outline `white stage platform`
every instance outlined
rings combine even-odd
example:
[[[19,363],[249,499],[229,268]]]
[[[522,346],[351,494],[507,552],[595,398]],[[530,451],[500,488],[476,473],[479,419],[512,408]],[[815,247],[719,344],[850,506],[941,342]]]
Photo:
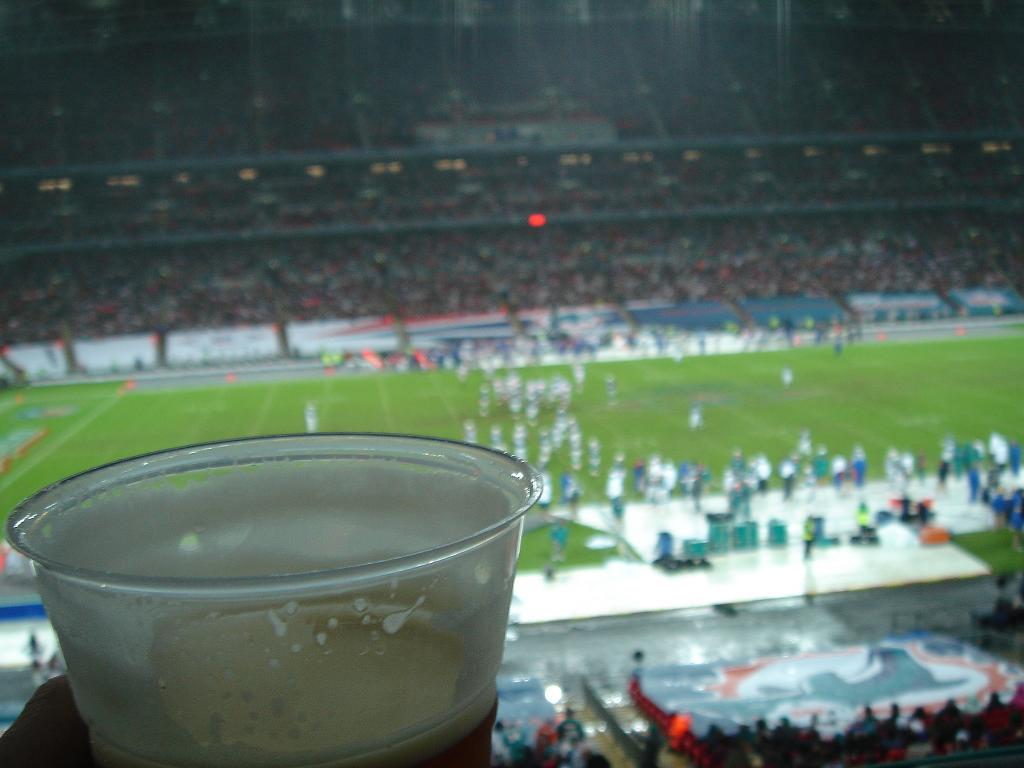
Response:
[[[688,498],[661,504],[629,503],[620,535],[645,562],[614,560],[601,567],[561,570],[551,582],[538,573],[522,573],[516,578],[513,619],[524,624],[660,611],[837,592],[988,575],[987,565],[954,545],[920,546],[911,530],[897,524],[887,532],[883,529],[881,546],[817,546],[809,563],[803,560],[801,533],[804,517],[809,513],[825,518],[825,535],[846,540],[857,528],[854,511],[863,495],[872,511],[889,508],[889,500],[899,495],[884,483],[872,482],[861,491],[851,488],[839,495],[830,487],[799,491],[789,503],[783,502],[781,490],[753,498],[751,518],[761,523],[762,546],[757,550],[709,556],[712,568],[663,573],[650,565],[659,531],[669,531],[677,540],[707,537],[706,512],[726,512],[726,500],[722,495],[706,497],[699,515]],[[991,528],[991,513],[983,504],[969,505],[965,481],[951,481],[946,492],[938,492],[934,476],[909,486],[911,499],[934,498],[935,524],[956,533]],[[614,529],[610,511],[603,506],[584,506],[577,521],[602,530]],[[768,521],[773,518],[787,521],[790,544],[775,549],[764,546]]]
[[[559,572],[553,581],[546,581],[541,574],[529,573],[517,576],[512,618],[523,624],[630,614],[793,597],[985,575],[989,572],[985,564],[951,544],[911,549],[840,545],[816,551],[810,561],[804,562],[799,543],[782,548],[728,554],[712,557],[713,567],[666,574],[645,563],[613,561],[601,567],[572,569]]]

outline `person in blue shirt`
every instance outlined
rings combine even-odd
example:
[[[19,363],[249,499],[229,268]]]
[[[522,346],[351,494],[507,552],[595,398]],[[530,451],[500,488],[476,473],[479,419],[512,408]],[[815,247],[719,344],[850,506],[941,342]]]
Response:
[[[551,563],[559,563],[565,561],[565,553],[569,535],[569,531],[563,520],[556,517],[550,531],[550,536],[552,548]]]
[[[1017,489],[1007,500],[1007,505],[1009,508],[1009,522],[1012,532],[1014,549],[1018,552],[1022,552],[1021,537],[1021,533],[1024,528],[1024,509],[1022,509],[1022,494],[1021,489]]]
[[[967,471],[968,478],[969,500],[972,505],[977,502],[980,493],[981,479],[980,471],[976,463],[971,463]]]
[[[646,468],[644,460],[641,458],[636,461],[633,466],[633,488],[635,493],[643,494],[645,490],[645,476]]]
[[[580,493],[580,488],[577,482],[571,473],[567,472],[563,472],[561,478],[562,503],[568,505],[573,519],[577,516]]]
[[[867,466],[867,459],[865,451],[861,445],[856,445],[853,451],[853,466],[855,482],[857,489],[862,489],[866,478]]]
[[[1020,443],[1017,439],[1011,441],[1009,452],[1009,461],[1011,470],[1015,478],[1019,476],[1022,460],[1022,451]]]
[[[996,522],[997,526],[1007,525],[1010,511],[1010,500],[1006,495],[1003,489],[1000,486],[996,491],[991,500],[990,505],[996,518]]]

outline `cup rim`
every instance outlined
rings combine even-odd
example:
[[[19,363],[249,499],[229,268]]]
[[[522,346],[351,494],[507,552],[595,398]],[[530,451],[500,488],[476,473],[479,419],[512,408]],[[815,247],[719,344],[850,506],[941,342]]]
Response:
[[[508,453],[484,446],[445,438],[399,433],[367,432],[317,432],[313,433],[286,433],[243,437],[189,444],[126,457],[76,473],[46,486],[20,502],[12,510],[5,524],[5,538],[12,548],[39,566],[64,577],[103,588],[152,593],[207,594],[218,591],[258,588],[262,591],[283,591],[308,588],[314,584],[340,579],[355,581],[390,574],[395,576],[463,553],[497,536],[528,511],[539,498],[543,483],[541,473],[523,460]],[[463,537],[405,554],[364,563],[282,574],[264,574],[252,576],[196,577],[186,575],[164,576],[141,576],[73,565],[40,553],[28,540],[28,530],[19,530],[21,525],[45,515],[46,509],[33,509],[50,494],[60,493],[69,485],[119,467],[127,467],[147,459],[161,458],[192,450],[235,446],[250,443],[271,443],[276,440],[316,441],[326,438],[359,439],[377,439],[385,442],[410,441],[442,447],[473,451],[497,466],[504,464],[510,468],[508,488],[516,486],[523,492],[521,501],[496,521]]]

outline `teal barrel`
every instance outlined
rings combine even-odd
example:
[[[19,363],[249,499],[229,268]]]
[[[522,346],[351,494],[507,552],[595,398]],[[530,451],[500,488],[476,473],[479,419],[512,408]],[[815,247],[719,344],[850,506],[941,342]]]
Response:
[[[752,521],[747,521],[746,525],[748,529],[748,545],[752,548],[756,548],[760,545],[759,526],[756,521],[750,520]]]
[[[769,522],[769,533],[768,540],[769,546],[778,547],[785,546],[788,540],[787,527],[785,521],[774,519]]]
[[[706,556],[708,549],[708,541],[703,539],[686,539],[683,543],[683,556],[688,559],[701,559]]]
[[[728,551],[729,547],[729,529],[728,525],[721,523],[714,523],[709,526],[709,535],[708,548],[711,553],[720,553]]]

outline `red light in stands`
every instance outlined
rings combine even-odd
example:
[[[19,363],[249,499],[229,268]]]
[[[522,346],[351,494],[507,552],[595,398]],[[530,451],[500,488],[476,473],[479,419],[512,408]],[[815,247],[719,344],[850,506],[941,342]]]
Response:
[[[529,215],[527,221],[529,227],[536,228],[540,228],[546,226],[546,216],[541,213],[534,213]]]

